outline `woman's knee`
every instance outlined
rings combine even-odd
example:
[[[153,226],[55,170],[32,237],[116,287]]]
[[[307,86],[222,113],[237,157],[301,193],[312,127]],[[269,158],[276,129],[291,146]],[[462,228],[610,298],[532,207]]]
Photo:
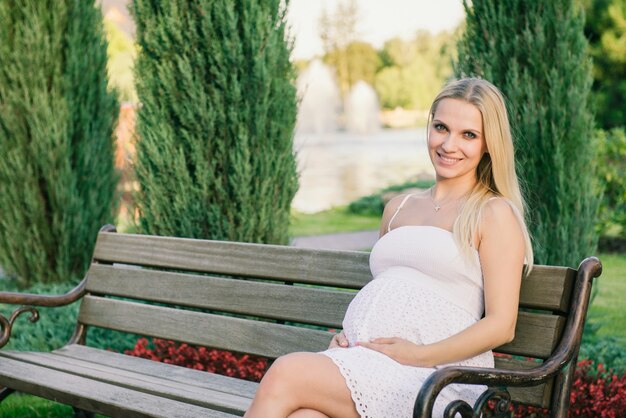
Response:
[[[330,418],[325,414],[321,412],[311,409],[298,409],[287,417],[288,418]]]
[[[293,399],[293,396],[286,397],[286,395],[297,393],[298,387],[297,381],[300,376],[300,372],[305,365],[305,356],[301,353],[290,353],[275,360],[274,362],[263,378],[257,392],[257,396],[274,398],[278,397],[284,399],[289,398]]]
[[[274,409],[284,411],[286,416],[296,413],[295,417],[314,417],[333,416],[358,417],[352,399],[343,377],[331,359],[319,353],[292,353],[279,358],[274,363],[261,382],[255,398],[257,405],[272,405]]]

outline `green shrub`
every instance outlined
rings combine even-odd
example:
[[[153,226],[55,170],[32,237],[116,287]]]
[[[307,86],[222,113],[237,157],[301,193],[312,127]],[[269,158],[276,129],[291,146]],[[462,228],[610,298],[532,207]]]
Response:
[[[626,338],[621,336],[609,336],[597,337],[584,335],[580,350],[579,358],[590,359],[599,364],[603,364],[606,369],[611,369],[619,376],[623,375],[626,371]]]
[[[123,353],[127,350],[132,349],[135,345],[137,340],[143,336],[112,330],[94,327],[88,328],[86,345],[93,347],[116,352]]]
[[[600,205],[598,220],[598,228],[601,236],[611,232],[612,227],[616,227],[624,233],[626,232],[626,131],[623,127],[609,130],[597,130],[599,149],[598,163],[600,182],[604,190],[604,195]]]
[[[592,80],[588,43],[583,32],[584,18],[581,2],[574,0],[533,1],[521,0],[473,0],[464,2],[467,15],[465,32],[458,45],[458,62],[455,69],[457,76],[466,75],[480,76],[492,82],[502,90],[509,102],[509,117],[515,129],[517,158],[529,208],[529,228],[534,240],[535,263],[542,264],[576,266],[581,259],[595,252],[597,241],[595,222],[600,198],[597,185],[596,158],[597,148],[593,133],[594,120],[589,98]]]
[[[15,418],[19,417],[28,418],[65,418],[73,416],[73,409],[69,406],[58,403],[34,396],[15,393],[8,397],[2,404],[0,411],[0,418]]]
[[[585,33],[590,45],[590,52],[593,59],[594,71],[594,80],[593,93],[597,110],[597,119],[599,126],[605,129],[615,127],[623,126],[626,121],[626,68],[624,37],[626,22],[626,0],[586,0],[582,2],[585,8],[586,21],[585,26]]]
[[[51,308],[39,308],[39,320],[33,324],[28,319],[29,313],[22,314],[16,321],[12,330],[12,335],[5,349],[23,351],[51,351],[67,344],[74,330],[77,320],[78,310],[80,302],[79,301],[67,306]],[[99,328],[88,328],[87,344],[91,346],[121,352],[134,346],[138,336]],[[38,284],[26,289],[18,289],[17,283],[2,278],[0,285],[0,291],[18,291],[26,293],[57,295],[65,293],[73,287],[68,284]],[[0,313],[7,317],[15,310],[17,306],[0,304]]]
[[[32,323],[27,320],[28,313],[23,314],[16,321],[12,329],[12,335],[5,349],[24,351],[48,351],[59,348],[66,344],[73,332],[78,310],[78,302],[68,306],[53,308],[39,308],[39,321]],[[37,284],[29,288],[18,290],[21,292],[39,294],[63,294],[73,287],[69,284]],[[3,291],[18,291],[17,283],[2,279]],[[13,305],[0,305],[0,311],[6,318],[18,307]]]
[[[133,78],[132,67],[137,53],[135,45],[131,37],[124,32],[117,25],[113,19],[106,19],[104,23],[105,30],[108,43],[108,71],[110,79],[110,84],[119,92],[120,100],[124,102],[128,102],[137,103],[137,97]]]
[[[350,203],[347,208],[349,213],[363,215],[382,216],[384,208],[383,194],[390,192],[399,191],[411,188],[419,188],[426,189],[431,187],[435,182],[431,180],[418,180],[390,186],[374,194],[362,197]]]
[[[148,234],[250,242],[287,243],[291,201],[297,189],[297,172],[292,140],[296,117],[295,72],[289,60],[291,45],[286,39],[285,4],[280,0],[189,1],[185,0],[134,0],[132,10],[137,26],[137,42],[140,48],[135,67],[137,93],[142,106],[138,111],[137,130],[138,134],[136,172],[140,188],[136,201],[140,212],[140,230]]]
[[[350,203],[347,208],[350,213],[364,215],[374,215],[381,216],[384,208],[384,203],[381,194],[377,192],[377,194],[370,195],[362,197]]]
[[[26,285],[38,282],[61,282],[80,278],[88,267],[98,228],[112,220],[114,197],[117,180],[114,170],[114,145],[112,136],[119,109],[116,94],[107,90],[107,48],[102,26],[101,9],[94,5],[94,0],[23,0],[0,2],[0,265]]]

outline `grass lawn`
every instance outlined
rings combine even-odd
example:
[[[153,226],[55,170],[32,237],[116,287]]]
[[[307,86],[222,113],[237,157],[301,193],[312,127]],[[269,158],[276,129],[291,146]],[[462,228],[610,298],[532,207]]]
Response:
[[[594,285],[598,289],[589,311],[588,316],[589,320],[600,326],[597,332],[597,336],[626,336],[626,254],[602,254],[598,256],[603,264],[603,272],[601,276],[595,280]]]
[[[69,406],[33,396],[20,394],[16,393],[11,395],[1,404],[0,411],[0,418],[16,418],[20,417],[29,418],[65,418],[73,416],[73,409]],[[100,414],[95,417],[102,417]]]
[[[292,222],[290,228],[290,234],[292,237],[330,234],[340,232],[349,232],[367,230],[377,230],[380,225],[380,216],[374,216],[357,215],[348,213],[347,207],[337,207],[329,210],[313,214],[292,213]]]

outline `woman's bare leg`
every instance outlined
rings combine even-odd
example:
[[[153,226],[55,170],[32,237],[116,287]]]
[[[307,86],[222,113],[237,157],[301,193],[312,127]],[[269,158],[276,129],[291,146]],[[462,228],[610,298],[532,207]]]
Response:
[[[263,378],[250,408],[244,416],[248,418],[286,418],[299,410],[310,410],[321,413],[318,417],[328,416],[346,418],[359,418],[357,413],[348,388],[343,377],[332,360],[324,355],[315,353],[293,353],[277,359]],[[298,412],[303,415],[308,412]]]
[[[288,418],[331,418],[326,415],[318,411],[317,411],[310,409],[298,409],[298,410],[289,415]]]

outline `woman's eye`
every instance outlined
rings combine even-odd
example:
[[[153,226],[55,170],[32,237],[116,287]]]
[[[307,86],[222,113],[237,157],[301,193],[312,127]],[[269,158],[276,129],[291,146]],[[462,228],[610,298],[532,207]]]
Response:
[[[442,131],[446,129],[446,128],[443,124],[439,124],[439,123],[434,125],[434,129],[438,131]]]
[[[472,132],[465,132],[466,137],[470,139],[474,139],[478,136]]]

